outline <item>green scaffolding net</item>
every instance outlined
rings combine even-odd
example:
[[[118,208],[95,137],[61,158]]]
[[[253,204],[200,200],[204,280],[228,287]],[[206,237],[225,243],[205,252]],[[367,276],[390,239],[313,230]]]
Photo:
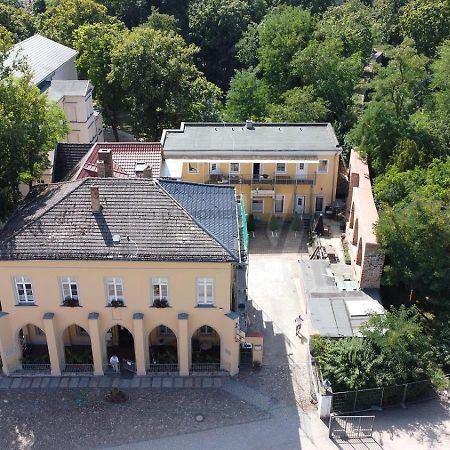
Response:
[[[248,250],[249,237],[247,225],[247,216],[244,199],[241,197],[240,202],[242,229],[244,246],[246,251]]]

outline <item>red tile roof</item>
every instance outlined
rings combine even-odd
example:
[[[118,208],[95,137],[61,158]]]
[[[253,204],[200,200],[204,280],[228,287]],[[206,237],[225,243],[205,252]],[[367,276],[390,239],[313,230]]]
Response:
[[[96,165],[98,157],[98,151],[101,149],[108,149],[112,150],[114,177],[122,178],[127,177],[136,177],[135,167],[137,163],[151,164],[154,178],[159,178],[162,158],[162,148],[160,143],[136,142],[101,142],[93,145],[91,149],[78,165],[74,174],[70,179],[73,180],[97,176],[97,169]]]

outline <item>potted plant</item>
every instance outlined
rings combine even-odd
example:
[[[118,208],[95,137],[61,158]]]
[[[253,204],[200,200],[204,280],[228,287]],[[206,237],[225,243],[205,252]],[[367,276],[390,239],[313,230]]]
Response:
[[[76,307],[80,306],[79,304],[79,300],[76,298],[70,297],[66,297],[63,301],[63,306],[70,307]]]
[[[164,298],[160,299],[158,299],[154,301],[154,306],[158,308],[163,308],[168,307],[168,300]]]
[[[127,401],[128,397],[126,393],[122,391],[117,388],[113,388],[110,392],[106,394],[106,400],[113,403],[123,403]]]
[[[113,300],[110,302],[110,306],[114,307],[115,308],[120,307],[124,307],[124,303],[123,300]]]

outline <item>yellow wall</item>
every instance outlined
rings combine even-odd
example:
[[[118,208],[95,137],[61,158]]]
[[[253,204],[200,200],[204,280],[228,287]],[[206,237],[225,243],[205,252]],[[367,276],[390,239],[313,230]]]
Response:
[[[55,313],[51,323],[54,328],[56,347],[54,360],[59,360],[60,366],[64,365],[64,332],[72,323],[80,326],[90,333],[91,340],[97,340],[102,355],[97,357],[96,373],[101,374],[100,366],[106,363],[106,353],[105,334],[111,327],[118,324],[127,328],[133,335],[135,340],[136,360],[142,374],[148,361],[148,336],[155,327],[166,324],[178,336],[186,321],[180,324],[179,313],[188,313],[185,343],[188,351],[180,365],[190,364],[190,339],[194,332],[204,324],[214,328],[221,337],[222,367],[234,374],[238,371],[239,345],[235,340],[235,321],[224,315],[230,311],[232,268],[230,263],[174,263],[99,261],[19,261],[11,262],[1,261],[0,266],[0,298],[3,310],[7,314],[0,318],[0,349],[6,371],[18,369],[21,352],[17,339],[20,329],[30,323],[45,331],[48,338],[50,320],[42,320],[45,313]],[[59,278],[69,276],[77,280],[81,308],[61,307],[61,291]],[[122,277],[126,307],[116,308],[107,307],[105,278]],[[17,306],[13,277],[20,276],[31,278],[36,306]],[[214,278],[214,307],[196,307],[196,281],[197,277]],[[151,308],[152,300],[151,279],[160,277],[169,279],[169,308]],[[95,324],[87,317],[94,312],[100,314]],[[143,319],[139,322],[133,319],[133,313],[143,313]],[[98,327],[98,336],[92,336],[92,330]],[[186,367],[182,374],[186,376]],[[59,374],[56,368],[53,374]]]
[[[276,168],[276,163],[263,163],[261,173],[268,175],[268,180],[275,178],[275,184],[260,183],[256,181],[246,184],[239,181],[238,177],[248,180],[252,179],[253,169],[253,163],[240,163],[239,174],[230,173],[230,163],[218,163],[218,171],[225,182],[230,182],[236,186],[236,193],[244,197],[247,212],[252,212],[252,205],[251,192],[257,188],[261,190],[267,189],[275,191],[275,196],[284,196],[284,210],[282,214],[276,214],[286,219],[290,219],[293,214],[296,200],[296,196],[305,196],[305,214],[314,214],[316,197],[324,197],[324,208],[335,200],[337,176],[339,164],[339,154],[331,154],[321,155],[320,159],[328,159],[328,173],[318,173],[318,163],[306,163],[307,170],[302,177],[312,180],[313,184],[303,184],[299,182],[295,184],[288,184],[277,182],[277,177],[289,177],[293,179],[300,178],[297,173],[297,163],[286,163],[286,173],[275,174]],[[198,169],[197,173],[190,173],[188,169],[190,163],[184,162],[182,172],[182,180],[192,182],[205,183],[211,180],[210,173],[210,162],[203,162],[193,163]],[[267,221],[274,212],[274,200],[270,197],[264,197],[264,214],[254,212],[255,216]]]

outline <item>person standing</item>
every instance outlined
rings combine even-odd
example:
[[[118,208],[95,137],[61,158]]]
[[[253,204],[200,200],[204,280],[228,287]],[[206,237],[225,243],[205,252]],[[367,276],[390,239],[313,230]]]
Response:
[[[113,369],[115,373],[119,373],[120,371],[120,362],[118,356],[114,355],[112,355],[110,359],[110,363],[113,368]]]
[[[296,331],[296,336],[299,336],[301,331],[302,323],[304,320],[303,316],[301,315],[300,315],[295,319]]]

